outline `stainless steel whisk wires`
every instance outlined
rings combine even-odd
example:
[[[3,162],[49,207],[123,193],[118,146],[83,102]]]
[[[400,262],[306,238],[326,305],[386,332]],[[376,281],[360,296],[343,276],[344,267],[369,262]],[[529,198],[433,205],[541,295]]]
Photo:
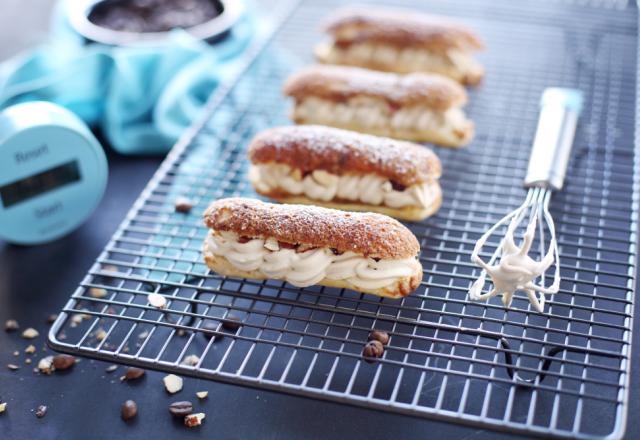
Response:
[[[501,219],[478,239],[471,256],[472,262],[482,267],[482,271],[469,290],[471,300],[486,300],[501,294],[504,306],[509,307],[516,291],[524,291],[536,311],[543,313],[546,294],[553,294],[559,291],[561,277],[560,272],[559,253],[554,222],[549,210],[550,198],[553,190],[560,190],[563,186],[578,118],[582,105],[582,93],[576,89],[549,88],[544,91],[541,101],[541,111],[524,185],[529,188],[526,199],[522,205]],[[487,263],[480,256],[484,245],[495,232],[502,229],[507,224],[506,232]],[[526,218],[527,222],[520,246],[515,243],[515,235]],[[545,274],[551,265],[555,265],[553,281],[549,286],[545,286]],[[537,228],[538,235],[538,257],[533,259],[530,254]],[[487,275],[492,279],[492,288],[483,293]],[[545,228],[549,234],[548,248],[545,238]]]

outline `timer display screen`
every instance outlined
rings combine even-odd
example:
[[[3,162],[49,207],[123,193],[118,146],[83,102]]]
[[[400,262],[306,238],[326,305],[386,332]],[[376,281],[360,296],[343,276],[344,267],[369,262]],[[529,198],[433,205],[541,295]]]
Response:
[[[72,161],[44,171],[10,183],[0,187],[0,200],[5,208],[8,208],[19,203],[26,201],[34,197],[64,186],[81,180],[79,166],[77,161]]]

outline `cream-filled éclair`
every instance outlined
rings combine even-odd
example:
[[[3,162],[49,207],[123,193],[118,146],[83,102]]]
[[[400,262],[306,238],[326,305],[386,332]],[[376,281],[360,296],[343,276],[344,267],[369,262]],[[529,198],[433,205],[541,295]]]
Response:
[[[473,53],[484,48],[483,44],[477,35],[465,26],[443,17],[395,8],[364,8],[348,7],[340,9],[329,18],[325,28],[330,40],[317,45],[316,56],[322,63],[349,65],[384,71],[399,73],[428,72],[442,74],[466,85],[477,85],[484,77],[484,69],[473,57]]]
[[[288,78],[283,93],[294,98],[295,102],[291,117],[298,124],[322,124],[377,135],[417,141],[426,141],[453,147],[465,145],[471,140],[474,130],[473,122],[467,119],[462,107],[467,101],[467,95],[463,87],[452,80],[438,74],[416,73],[405,75],[372,71],[353,67],[319,65],[304,69]]]
[[[422,267],[419,261],[419,243],[413,234],[399,222],[381,214],[346,212],[305,205],[278,205],[245,198],[232,198],[215,201],[205,212],[205,223],[210,229],[203,247],[205,261],[212,270],[226,276],[260,279],[280,279],[302,288],[316,284],[344,288],[394,298],[406,296],[418,287],[422,278]]]
[[[282,202],[312,204],[353,211],[375,211],[406,220],[421,220],[435,213],[441,205],[442,195],[438,180],[441,174],[441,163],[435,154],[429,149],[420,145],[323,126],[304,125],[273,128],[259,133],[251,142],[248,155],[251,162],[249,178],[258,193]]]

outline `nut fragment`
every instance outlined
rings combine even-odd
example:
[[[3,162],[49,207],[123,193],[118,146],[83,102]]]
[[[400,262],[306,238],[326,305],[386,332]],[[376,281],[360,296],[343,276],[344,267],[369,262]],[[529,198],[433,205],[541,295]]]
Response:
[[[32,354],[36,352],[36,348],[35,346],[31,344],[32,345],[27,346],[24,351],[28,354]]]
[[[373,340],[366,343],[363,350],[363,356],[365,357],[365,361],[370,362],[374,362],[375,358],[379,358],[383,355],[384,351],[384,346],[379,340]]]
[[[39,405],[35,412],[36,417],[41,418],[42,418],[46,415],[48,408],[48,407],[44,405]]]
[[[11,364],[7,364],[7,368],[10,370],[15,371],[19,369],[20,367],[17,365],[13,364],[9,363]]]
[[[50,374],[54,371],[53,360],[54,356],[48,356],[46,357],[41,359],[38,363],[37,369],[42,373],[45,374]]]
[[[99,341],[103,341],[107,336],[107,332],[102,328],[100,328],[96,331],[95,336],[96,340]]]
[[[208,391],[199,391],[201,392],[196,392],[196,396],[200,399],[204,399],[208,397]]]
[[[222,322],[222,327],[226,330],[233,332],[235,332],[240,328],[241,324],[241,319],[233,314],[229,314],[226,318],[226,320]]]
[[[33,339],[39,336],[39,332],[35,329],[30,327],[30,328],[25,329],[22,333],[22,337],[26,339]]]
[[[178,392],[182,389],[183,385],[183,379],[177,375],[171,374],[164,377],[163,380],[166,389],[170,394],[174,394]]]
[[[93,298],[101,299],[106,297],[108,294],[107,290],[103,288],[102,288],[93,287],[89,289],[89,295]]]
[[[388,333],[384,331],[373,329],[375,330],[372,330],[368,337],[368,341],[376,340],[380,342],[384,345],[388,344],[390,338]]]
[[[193,409],[193,404],[189,401],[177,401],[179,402],[174,402],[170,404],[169,408],[169,412],[174,416],[179,417],[183,417],[188,415],[192,413]]]
[[[13,354],[15,356],[19,356],[20,354],[20,352],[18,351],[14,351]]]
[[[145,375],[145,370],[135,367],[129,367],[126,372],[124,376],[125,380],[129,381],[138,379]]]
[[[132,419],[137,416],[138,410],[136,402],[132,400],[128,400],[123,403],[121,410],[121,416],[123,420],[127,421]]]
[[[5,402],[1,403],[0,404],[0,414],[5,412],[6,411],[7,403]]]
[[[118,367],[117,365],[109,365],[105,370],[105,372],[110,373],[114,372]]]
[[[200,359],[197,355],[193,355],[193,354],[188,356],[183,359],[182,364],[191,366],[195,366],[199,363]]]
[[[188,198],[184,197],[178,197],[175,201],[175,210],[176,212],[185,213],[189,213],[193,207],[193,204]]]
[[[166,307],[167,300],[164,296],[156,293],[152,293],[148,295],[148,301],[150,305],[157,308],[161,308],[161,309]]]
[[[19,329],[19,325],[17,321],[13,319],[10,319],[5,322],[5,331],[7,332],[11,332],[15,331]]]
[[[60,354],[53,357],[53,365],[56,370],[65,370],[71,368],[76,362],[76,358],[73,356],[65,354]]]
[[[203,413],[194,413],[196,414],[192,414],[185,416],[184,422],[186,426],[191,428],[192,427],[200,426],[205,418],[205,414]]]

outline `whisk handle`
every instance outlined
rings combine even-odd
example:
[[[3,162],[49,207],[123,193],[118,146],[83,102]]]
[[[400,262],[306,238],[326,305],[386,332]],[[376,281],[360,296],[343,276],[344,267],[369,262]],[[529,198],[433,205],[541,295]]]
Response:
[[[559,191],[563,186],[578,119],[582,106],[583,98],[580,90],[565,88],[547,88],[544,92],[540,103],[541,109],[533,146],[530,157],[526,176],[524,182],[524,187],[533,187],[550,188]]]

